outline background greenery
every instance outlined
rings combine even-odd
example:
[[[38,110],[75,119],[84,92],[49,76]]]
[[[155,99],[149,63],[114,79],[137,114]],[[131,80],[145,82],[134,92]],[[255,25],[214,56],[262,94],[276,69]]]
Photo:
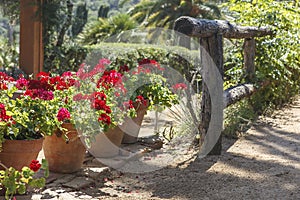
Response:
[[[94,52],[99,48],[103,57],[112,58],[111,48],[120,49],[120,52],[127,53],[115,58],[114,64],[118,65],[142,57],[147,57],[172,66],[186,76],[189,81],[193,75],[198,73],[179,53],[169,54],[168,51],[155,46],[140,45],[139,48],[133,44],[119,44],[103,43],[109,37],[121,38],[125,31],[135,28],[155,27],[172,28],[175,19],[183,15],[188,15],[193,17],[214,19],[221,18],[243,25],[258,26],[268,26],[275,30],[277,36],[257,38],[256,55],[256,76],[253,82],[259,87],[262,83],[266,85],[253,96],[238,103],[226,109],[225,129],[224,134],[233,135],[246,128],[258,115],[266,113],[289,102],[300,90],[300,60],[299,56],[300,48],[300,3],[296,0],[277,1],[273,0],[225,0],[221,1],[177,0],[65,0],[44,0],[44,5],[39,9],[43,13],[44,31],[43,36],[45,52],[44,59],[44,70],[59,73],[68,70],[77,70],[80,63],[85,59],[89,52]],[[0,19],[0,63],[2,68],[9,69],[18,65],[18,43],[19,25],[18,0],[1,0],[2,15]],[[224,87],[227,88],[237,84],[246,82],[243,66],[242,40],[226,40],[224,52],[225,82]],[[179,50],[185,55],[185,50]],[[155,38],[155,33],[151,36]]]

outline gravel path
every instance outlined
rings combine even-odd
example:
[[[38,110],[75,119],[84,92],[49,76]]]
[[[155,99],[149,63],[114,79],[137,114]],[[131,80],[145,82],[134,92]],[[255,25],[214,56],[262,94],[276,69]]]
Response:
[[[140,199],[157,200],[191,200],[206,199],[210,200],[260,199],[266,200],[281,199],[300,199],[300,96],[296,101],[284,109],[275,112],[272,117],[260,118],[239,140],[224,138],[222,156],[208,156],[202,159],[191,157],[189,151],[185,156],[177,151],[177,155],[184,160],[190,157],[189,161],[176,165],[172,165],[152,172],[136,174],[124,173],[104,167],[96,163],[95,168],[85,166],[83,170],[77,173],[65,175],[52,173],[47,185],[43,191],[27,196],[18,196],[17,200],[27,199],[38,200],[44,199],[49,200],[96,200],[100,199],[111,200],[136,200]]]
[[[224,138],[223,145],[223,151],[221,156],[209,156],[202,159],[196,159],[188,164],[183,165],[179,167],[168,167],[154,172],[142,174],[134,174],[113,172],[115,178],[106,182],[104,187],[98,189],[104,194],[97,199],[133,199],[170,199],[174,200],[197,199],[271,199],[300,199],[300,98],[292,104],[282,110],[276,111],[272,117],[259,119],[257,123],[249,130],[245,136],[237,140],[229,139]]]

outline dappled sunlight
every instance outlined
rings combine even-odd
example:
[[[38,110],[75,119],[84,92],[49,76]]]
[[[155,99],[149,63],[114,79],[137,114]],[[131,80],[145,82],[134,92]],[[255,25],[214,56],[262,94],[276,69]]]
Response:
[[[213,165],[207,172],[210,173],[216,174],[233,176],[234,177],[246,179],[254,181],[259,181],[264,179],[265,177],[263,174],[252,171],[249,169],[236,166],[230,164],[230,163],[222,161],[219,161]],[[225,169],[227,170],[224,170]]]

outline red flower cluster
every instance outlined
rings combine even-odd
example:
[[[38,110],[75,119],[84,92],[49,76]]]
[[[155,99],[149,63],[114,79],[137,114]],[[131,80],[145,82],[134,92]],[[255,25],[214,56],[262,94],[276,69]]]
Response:
[[[158,62],[154,60],[151,60],[146,58],[138,62],[140,66],[149,67],[153,69],[157,68],[157,69],[162,71],[165,69],[163,68],[162,68]]]
[[[178,83],[174,85],[171,87],[175,90],[183,90],[187,89],[187,85],[183,83]]]
[[[27,89],[24,94],[24,96],[29,96],[33,99],[52,100],[54,97],[53,93],[52,91],[48,91],[43,89]]]
[[[96,66],[91,71],[87,72],[86,73],[85,67],[87,67],[85,63],[81,64],[80,68],[79,69],[76,74],[81,80],[84,80],[90,78],[90,79],[94,77],[96,75],[105,71],[105,66],[111,63],[110,62],[108,59],[100,59]]]
[[[29,167],[32,171],[37,172],[41,167],[41,165],[38,160],[32,160],[29,166]]]
[[[131,100],[128,101],[123,103],[123,105],[125,108],[126,109],[130,109],[134,108],[133,101]]]
[[[25,90],[27,86],[29,83],[30,82],[26,79],[22,77],[20,78],[16,81],[16,85],[15,86],[20,90]]]
[[[98,121],[102,121],[108,125],[112,124],[111,123],[111,119],[109,115],[107,115],[112,113],[111,109],[106,103],[106,98],[107,98],[104,92],[95,92],[92,94],[91,103],[91,107],[96,110],[101,110],[105,112],[103,113],[101,113],[98,119]]]
[[[79,84],[79,83],[74,77],[75,74],[71,74],[73,73],[69,71],[65,72],[60,76],[50,77],[49,78],[49,83],[54,86],[54,89],[57,90],[65,90],[69,88],[70,87],[74,86],[78,86]]]
[[[137,107],[138,106],[134,103],[142,104],[146,106],[147,104],[147,100],[145,100],[143,96],[139,95],[138,97],[137,95],[135,102],[134,102],[131,100],[128,101],[123,103],[124,108],[127,109],[132,109]]]
[[[123,74],[124,74],[124,73],[129,71],[129,67],[126,65],[122,65],[124,66],[120,66],[118,71]]]
[[[141,74],[148,74],[152,72],[152,70],[158,69],[158,70],[162,71],[164,70],[157,61],[148,59],[144,59],[138,62],[139,65],[138,65],[136,70],[131,73],[134,75],[143,73]]]
[[[111,123],[111,117],[106,114],[107,113],[103,113],[99,115],[101,116],[98,118],[99,123],[101,121],[107,124],[108,125],[112,124]]]
[[[112,70],[108,71],[106,70],[98,81],[97,84],[97,88],[104,87],[106,89],[108,89],[112,87],[116,87],[121,89],[122,91],[126,91],[123,84],[122,79],[122,75],[121,73],[116,71],[117,70]]]
[[[89,100],[91,99],[91,95],[87,94],[83,95],[82,93],[79,93],[75,95],[74,94],[73,99],[74,101]]]
[[[1,72],[0,73],[0,90],[7,90],[8,88],[7,83],[14,81],[14,79],[6,74],[7,73]]]
[[[146,106],[147,104],[147,100],[145,100],[143,96],[140,95],[136,97],[136,102],[141,103]]]
[[[4,104],[0,103],[0,122],[10,122],[12,119],[12,117],[7,115],[6,111],[5,106]]]
[[[58,121],[63,121],[71,118],[69,111],[65,108],[60,108],[58,112],[57,117]]]
[[[27,80],[22,77],[21,78],[17,80],[16,87],[19,89],[26,89],[25,93],[24,94],[25,96],[29,96],[33,99],[51,100],[54,98],[53,93],[54,90],[63,90],[75,85],[78,83],[71,72],[66,72],[61,75],[63,76],[57,76],[51,77],[49,73],[43,72],[41,72],[37,74],[37,80]]]

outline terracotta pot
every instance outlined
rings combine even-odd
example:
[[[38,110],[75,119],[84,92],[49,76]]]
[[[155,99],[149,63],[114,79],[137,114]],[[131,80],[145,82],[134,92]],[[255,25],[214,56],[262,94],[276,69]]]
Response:
[[[118,126],[108,130],[108,131],[103,133],[99,133],[95,138],[95,142],[92,142],[91,146],[88,150],[91,154],[97,158],[98,157],[106,158],[113,157],[119,155],[119,152],[124,133]]]
[[[41,139],[31,140],[5,140],[5,141],[2,145],[2,150],[0,153],[0,161],[7,167],[13,167],[18,170],[20,170],[25,166],[29,166],[32,160],[37,159],[37,157],[42,148],[43,138],[39,138]]]
[[[84,159],[86,150],[78,135],[77,131],[73,125],[69,123],[64,123],[66,124],[61,125],[68,130],[68,131],[60,134],[66,134],[69,140],[68,142],[61,136],[56,136],[60,133],[56,132],[51,136],[46,136],[43,144],[43,148],[45,157],[48,162],[49,166],[49,170],[53,172],[64,173],[72,173],[81,169]]]
[[[122,142],[124,144],[129,144],[136,143],[142,122],[147,111],[149,105],[149,101],[148,100],[146,105],[142,104],[136,104],[134,105],[136,109],[137,115],[136,117],[132,118],[126,118],[124,122],[120,127],[123,132],[124,132],[124,136]]]

